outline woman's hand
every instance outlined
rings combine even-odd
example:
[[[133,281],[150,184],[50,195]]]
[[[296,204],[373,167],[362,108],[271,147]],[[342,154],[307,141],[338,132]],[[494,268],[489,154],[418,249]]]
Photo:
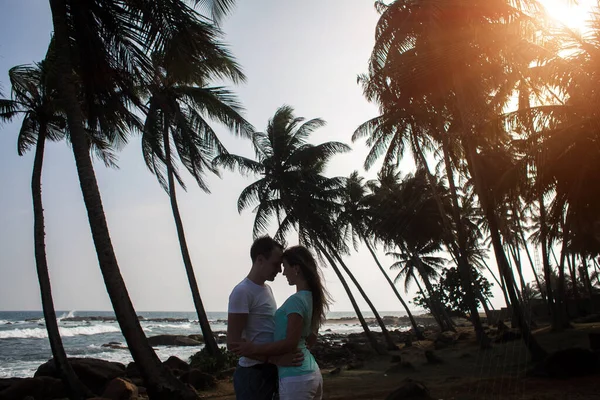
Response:
[[[251,342],[236,342],[231,344],[230,349],[232,352],[239,356],[244,356],[249,357],[253,355],[256,349],[256,346]]]

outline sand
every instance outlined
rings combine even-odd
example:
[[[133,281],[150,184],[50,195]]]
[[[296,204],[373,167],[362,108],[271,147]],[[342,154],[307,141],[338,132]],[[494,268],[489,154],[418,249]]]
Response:
[[[360,369],[350,370],[343,368],[339,374],[331,375],[329,370],[322,370],[324,378],[324,399],[383,399],[406,379],[421,381],[429,388],[432,398],[442,400],[474,400],[495,399],[524,400],[567,399],[600,399],[600,375],[560,380],[527,377],[526,373],[531,366],[528,355],[521,340],[505,343],[495,343],[492,349],[483,351],[478,348],[471,327],[460,327],[459,332],[463,338],[450,347],[433,351],[444,363],[436,365],[428,364],[423,353],[434,348],[434,343],[429,340],[414,343],[412,347],[399,349],[388,356],[378,356],[366,362]],[[548,328],[540,329],[534,333],[546,350],[553,351],[574,347],[589,348],[588,332],[600,332],[600,323],[588,324],[576,324],[574,329],[559,333],[551,333]],[[203,399],[235,399],[231,382],[221,381],[215,390],[201,394]],[[390,362],[393,354],[402,356],[402,364]]]

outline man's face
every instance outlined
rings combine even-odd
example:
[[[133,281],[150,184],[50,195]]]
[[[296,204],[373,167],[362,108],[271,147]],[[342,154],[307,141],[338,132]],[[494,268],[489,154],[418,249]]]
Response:
[[[282,256],[282,249],[277,247],[272,250],[269,258],[265,258],[263,262],[263,270],[265,273],[266,280],[270,281],[274,281],[275,277],[281,272]]]

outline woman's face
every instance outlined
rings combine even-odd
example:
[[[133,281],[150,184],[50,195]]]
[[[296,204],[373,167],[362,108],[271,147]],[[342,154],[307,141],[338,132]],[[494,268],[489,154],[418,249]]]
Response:
[[[289,264],[287,260],[283,259],[283,275],[287,278],[289,286],[290,285],[296,285],[297,283],[297,279],[299,275],[299,267],[296,265],[293,266]]]

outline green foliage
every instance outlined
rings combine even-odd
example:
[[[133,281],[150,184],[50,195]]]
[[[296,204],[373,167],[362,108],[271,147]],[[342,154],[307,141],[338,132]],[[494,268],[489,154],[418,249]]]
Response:
[[[466,300],[466,293],[460,283],[460,273],[456,267],[444,269],[441,275],[438,283],[432,285],[434,290],[433,300],[438,300],[445,308],[450,315],[466,317],[470,310],[469,305]],[[481,295],[485,298],[492,297],[491,289],[492,284],[474,268],[472,268],[472,279],[474,286],[477,306],[479,307]],[[430,311],[428,300],[423,297],[421,293],[413,299],[413,303]]]
[[[190,366],[203,372],[210,374],[215,374],[219,372],[236,366],[238,361],[238,356],[223,347],[219,347],[220,353],[220,357],[214,357],[209,354],[207,349],[205,346],[203,349],[190,357],[189,362]]]

